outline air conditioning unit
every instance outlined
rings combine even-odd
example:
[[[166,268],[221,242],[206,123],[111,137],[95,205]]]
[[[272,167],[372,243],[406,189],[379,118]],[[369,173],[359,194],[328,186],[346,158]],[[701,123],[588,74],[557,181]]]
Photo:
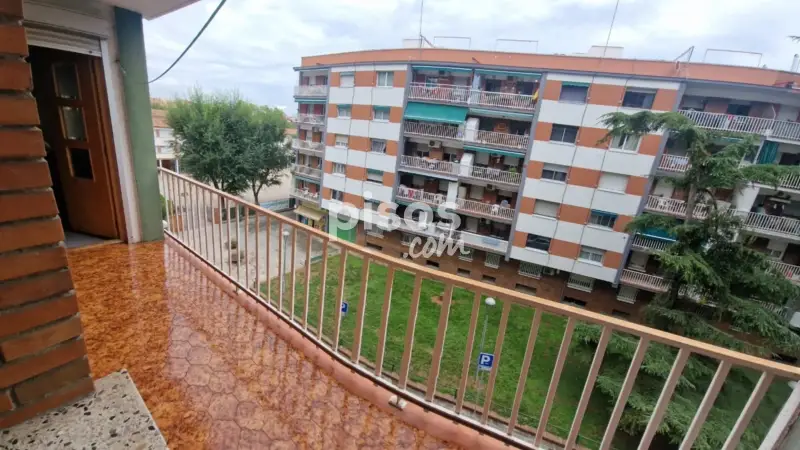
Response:
[[[441,148],[442,143],[440,142],[442,141],[430,141],[429,144],[429,148]]]
[[[542,271],[543,274],[551,276],[555,276],[558,273],[556,269],[548,267],[544,267]]]

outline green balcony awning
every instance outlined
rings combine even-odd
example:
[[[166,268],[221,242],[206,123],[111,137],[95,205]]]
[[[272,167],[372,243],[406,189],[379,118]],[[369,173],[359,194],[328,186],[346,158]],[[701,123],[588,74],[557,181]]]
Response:
[[[579,82],[575,82],[563,81],[562,86],[582,87],[589,87],[590,83]]]
[[[410,102],[407,105],[404,116],[405,119],[419,120],[442,123],[455,124],[461,124],[465,121],[468,110],[469,109],[457,106],[430,104]]]
[[[517,120],[522,120],[530,122],[533,116],[533,113],[528,114],[524,113],[517,113],[511,112],[477,108],[470,108],[469,111],[472,114],[490,117],[501,118],[505,118]]]
[[[299,99],[295,101],[300,104],[326,104],[328,100],[324,99]]]

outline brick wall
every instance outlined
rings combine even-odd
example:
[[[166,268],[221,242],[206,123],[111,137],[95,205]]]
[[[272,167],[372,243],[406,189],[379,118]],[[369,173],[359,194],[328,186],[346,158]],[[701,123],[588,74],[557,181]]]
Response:
[[[30,68],[25,60],[28,50],[24,30],[21,25],[22,11],[21,0],[0,0],[0,112],[0,178],[0,429],[19,423],[41,412],[70,401],[93,390],[77,303],[63,243],[64,236],[52,189],[41,131],[36,127],[39,123],[35,99],[31,96],[32,82]]]

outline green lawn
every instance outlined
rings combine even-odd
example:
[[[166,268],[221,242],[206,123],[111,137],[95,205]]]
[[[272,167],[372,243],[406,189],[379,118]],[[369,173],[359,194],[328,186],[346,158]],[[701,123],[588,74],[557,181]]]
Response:
[[[541,322],[520,410],[519,423],[535,427],[547,392],[567,319],[545,313]],[[510,416],[534,310],[514,305],[511,309],[491,409],[504,417]],[[470,291],[455,288],[437,386],[438,393],[455,395],[460,378],[474,294]],[[424,384],[427,380],[438,327],[440,308],[432,299],[443,294],[443,284],[429,280],[423,280],[411,362],[410,380]],[[546,431],[563,438],[567,436],[586,378],[590,361],[577,356],[579,344],[574,341],[564,367]],[[397,373],[400,367],[414,282],[414,277],[409,273],[395,272],[383,368],[385,372]],[[363,358],[375,362],[385,287],[388,269],[374,263],[370,265],[361,352]],[[349,314],[343,318],[340,336],[340,348],[352,349],[361,283],[362,259],[349,254],[344,281],[344,299],[349,303]],[[502,299],[492,308],[481,306],[473,351],[466,402],[483,405],[483,390],[476,389],[475,368],[485,317],[489,316],[484,352],[493,352],[503,305]],[[578,443],[591,449],[598,448],[608,421],[608,409],[602,397],[596,393],[592,397],[581,426]],[[341,258],[337,255],[328,259],[324,305],[323,335],[332,341],[336,314],[336,294],[341,286],[338,276]],[[763,427],[768,428],[788,394],[789,388],[783,383],[773,385],[753,422],[764,422]],[[308,317],[310,326],[316,328],[319,323],[318,316],[321,262],[312,263]],[[305,295],[304,269],[295,272],[295,316],[302,319]],[[618,430],[613,447],[623,449],[636,447],[638,439]],[[735,411],[731,425],[750,393],[742,393],[736,399],[728,398],[728,411]],[[271,302],[277,306],[279,294],[278,277],[271,281]],[[290,292],[285,292],[282,310],[288,314],[290,307]],[[484,387],[489,374],[481,374]],[[266,286],[262,286],[262,293],[266,298]]]
[[[566,320],[546,313],[541,323],[520,411],[519,423],[533,426],[537,424],[561,341]],[[510,415],[534,310],[514,305],[511,309],[491,408],[505,417]],[[460,378],[474,294],[457,287],[454,291],[437,388],[438,392],[455,395]],[[429,280],[423,280],[411,362],[410,380],[425,383],[429,372],[441,308],[432,298],[443,294],[443,284]],[[412,274],[395,272],[383,370],[396,373],[400,366],[414,282]],[[588,364],[571,356],[565,366],[547,428],[552,433],[566,437],[586,378]],[[375,361],[385,286],[387,281],[387,268],[371,263],[369,274],[361,355],[371,361]],[[349,313],[342,321],[340,345],[348,350],[352,348],[361,278],[362,259],[349,254],[345,279],[345,300],[349,305]],[[323,327],[323,335],[333,339],[340,258],[334,255],[328,261]],[[494,308],[481,307],[472,364],[476,361],[485,315],[489,315],[484,351],[493,352],[502,310],[500,299]],[[593,448],[598,446],[607,422],[606,414],[587,414],[582,422],[580,444]],[[308,323],[316,328],[318,319],[321,262],[312,263]],[[305,298],[305,279],[303,269],[296,272],[295,315],[302,318]],[[483,404],[483,398],[475,388],[475,365],[470,370],[469,389],[465,396],[468,402]],[[275,305],[279,296],[278,278],[271,282],[271,300]],[[290,306],[290,293],[286,291],[282,308],[288,313]],[[482,378],[484,387],[489,374],[483,374]]]

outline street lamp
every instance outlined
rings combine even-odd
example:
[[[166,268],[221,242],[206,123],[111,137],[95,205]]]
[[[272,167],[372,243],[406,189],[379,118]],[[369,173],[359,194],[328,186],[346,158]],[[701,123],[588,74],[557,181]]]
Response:
[[[481,353],[483,353],[488,323],[489,313],[488,309],[487,309],[485,317],[479,349],[479,358]],[[487,297],[484,302],[487,308],[493,308],[496,304],[495,299],[491,297]],[[478,379],[480,371],[480,365],[476,363],[476,386],[478,383]]]
[[[284,293],[285,273],[287,266],[286,260],[289,252],[289,236],[290,234],[288,230],[284,230],[282,234],[284,239],[284,243],[283,248],[284,248],[283,257],[283,261],[279,261],[279,266],[283,265],[280,271],[280,298],[282,303],[284,299]]]

